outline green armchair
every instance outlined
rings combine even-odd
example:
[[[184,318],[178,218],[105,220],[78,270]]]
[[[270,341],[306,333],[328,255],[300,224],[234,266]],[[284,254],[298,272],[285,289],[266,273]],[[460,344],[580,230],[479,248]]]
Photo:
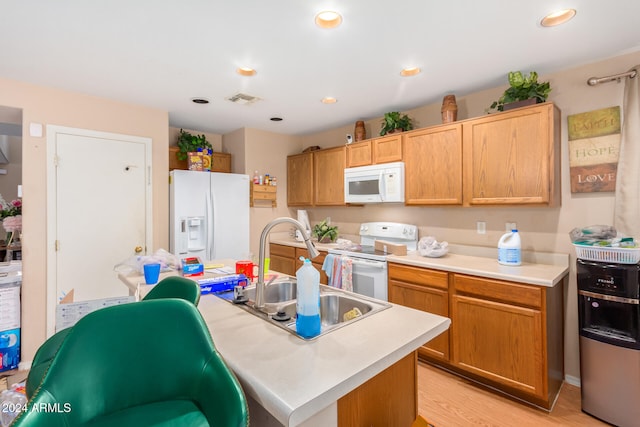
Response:
[[[90,426],[94,427],[165,426],[247,426],[249,422],[247,402],[241,386],[216,349],[204,321],[195,305],[180,299],[158,299],[109,307],[90,313],[78,321],[68,332],[28,405],[28,410],[20,413],[14,422],[13,427],[47,427]]]
[[[70,327],[57,332],[44,342],[39,348],[34,356],[32,363],[31,368],[27,377],[25,388],[26,396],[30,398],[41,381],[44,375],[61,344],[71,329]],[[200,287],[195,281],[181,276],[170,276],[165,278],[155,285],[145,296],[142,300],[148,300],[164,298],[180,298],[189,301],[197,306],[200,298]]]

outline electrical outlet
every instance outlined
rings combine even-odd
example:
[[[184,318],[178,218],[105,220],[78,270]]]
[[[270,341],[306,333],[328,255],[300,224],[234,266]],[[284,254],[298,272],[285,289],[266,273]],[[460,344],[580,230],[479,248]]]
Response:
[[[517,229],[517,226],[515,222],[506,222],[505,225],[505,231],[509,232],[515,229]]]
[[[486,222],[482,221],[477,221],[477,233],[480,234],[486,234]]]

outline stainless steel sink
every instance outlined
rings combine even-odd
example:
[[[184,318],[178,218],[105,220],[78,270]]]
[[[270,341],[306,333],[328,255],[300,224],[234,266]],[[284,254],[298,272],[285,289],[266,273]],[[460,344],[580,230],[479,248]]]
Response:
[[[337,329],[343,327],[370,316],[391,306],[389,303],[324,285],[320,285],[320,303],[321,331],[320,336]],[[247,303],[236,305],[240,308],[251,313],[276,326],[286,330],[302,339],[309,340],[297,334],[295,326],[296,308],[296,279],[289,279],[267,285],[265,289],[265,307],[261,309],[254,308],[255,286],[245,288],[244,294],[248,299]],[[232,302],[233,294],[215,294],[221,298]]]

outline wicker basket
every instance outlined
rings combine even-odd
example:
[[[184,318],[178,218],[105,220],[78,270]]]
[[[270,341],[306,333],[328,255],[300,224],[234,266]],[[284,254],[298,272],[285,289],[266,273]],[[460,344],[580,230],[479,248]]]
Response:
[[[625,248],[607,247],[587,246],[574,244],[576,252],[578,258],[586,260],[601,262],[606,262],[628,264],[637,264],[640,260],[640,248]]]

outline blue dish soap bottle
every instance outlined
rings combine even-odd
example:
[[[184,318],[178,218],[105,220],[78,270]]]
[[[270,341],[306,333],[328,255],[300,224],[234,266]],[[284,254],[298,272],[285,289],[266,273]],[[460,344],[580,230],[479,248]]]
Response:
[[[298,334],[304,338],[312,338],[320,334],[321,330],[319,283],[320,274],[313,266],[310,260],[299,257],[304,261],[302,266],[296,271],[297,285],[296,318],[296,330]]]

